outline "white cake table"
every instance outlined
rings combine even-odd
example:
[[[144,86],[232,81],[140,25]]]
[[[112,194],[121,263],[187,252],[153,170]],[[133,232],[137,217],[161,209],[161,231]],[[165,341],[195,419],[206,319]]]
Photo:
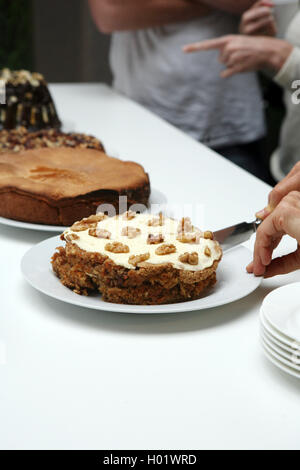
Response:
[[[0,270],[0,351],[0,448],[16,449],[254,449],[300,448],[300,382],[278,370],[264,358],[259,341],[259,309],[264,296],[274,288],[300,279],[300,272],[265,282],[255,293],[244,299],[228,306],[207,311],[169,315],[147,316],[91,311],[61,303],[38,293],[23,280],[20,270],[20,262],[23,255],[31,246],[53,234],[18,229],[1,225],[0,230],[1,255]],[[151,177],[152,186],[163,193],[169,203],[202,204],[205,228],[215,229],[245,220],[252,220],[255,212],[264,206],[270,188],[266,185],[130,101],[102,85],[63,85],[51,86],[59,112],[67,126],[96,135],[103,140],[109,153],[124,159],[132,159],[144,165]],[[280,250],[287,250],[290,244],[288,240]]]

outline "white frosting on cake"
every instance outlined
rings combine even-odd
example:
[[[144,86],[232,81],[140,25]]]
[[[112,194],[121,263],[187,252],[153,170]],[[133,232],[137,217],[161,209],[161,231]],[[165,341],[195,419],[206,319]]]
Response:
[[[155,216],[148,214],[138,214],[131,220],[125,219],[123,215],[112,217],[108,217],[97,224],[97,230],[108,230],[111,234],[111,239],[106,239],[100,238],[89,235],[89,229],[82,231],[73,231],[72,228],[66,230],[63,235],[74,234],[79,238],[70,241],[81,249],[90,252],[100,253],[107,256],[118,265],[131,269],[136,269],[133,265],[129,263],[129,257],[143,254],[150,253],[150,257],[146,262],[153,264],[172,263],[175,268],[183,270],[198,271],[211,267],[216,260],[220,260],[222,253],[221,249],[218,243],[210,239],[206,239],[200,231],[196,229],[201,235],[198,239],[198,243],[183,243],[177,239],[178,233],[179,222],[169,218],[164,218],[163,226],[149,226],[148,222],[152,220]],[[118,242],[128,246],[130,251],[127,253],[113,253],[106,250],[105,246],[109,243]],[[179,257],[186,253],[198,253],[198,265],[191,265],[180,261]],[[157,248],[164,244],[173,244],[176,248],[176,252],[166,255],[159,255],[155,253]],[[122,235],[122,228],[131,227],[140,230],[140,234],[133,238]],[[157,244],[148,244],[147,241],[149,234],[156,235],[162,234],[164,239],[163,243]],[[210,255],[204,254],[207,247],[210,251]]]

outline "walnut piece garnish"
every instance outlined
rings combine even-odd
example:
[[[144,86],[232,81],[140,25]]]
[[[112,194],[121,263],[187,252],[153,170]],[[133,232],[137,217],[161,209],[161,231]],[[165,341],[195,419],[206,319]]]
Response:
[[[89,234],[90,236],[102,239],[110,239],[111,237],[111,232],[107,230],[103,229],[96,228],[92,228],[89,230]]]
[[[199,260],[198,253],[194,252],[192,253],[185,253],[179,256],[179,261],[185,264],[196,265],[198,264]]]
[[[113,242],[105,245],[105,249],[110,252],[118,254],[125,253],[129,253],[129,251],[130,251],[128,246],[123,244],[119,242]]]
[[[75,232],[79,232],[88,230],[89,227],[91,227],[91,225],[85,223],[81,221],[82,222],[76,222],[71,228],[71,230]]]
[[[136,216],[136,212],[130,210],[126,212],[123,215],[123,219],[126,220],[131,220],[135,218]]]
[[[211,256],[211,251],[209,247],[205,247],[204,254],[209,257]]]
[[[193,232],[194,230],[194,228],[189,217],[183,217],[179,223],[179,225],[177,231],[180,235],[180,233]]]
[[[64,237],[66,241],[69,241],[78,240],[80,237],[74,233],[71,233],[64,236]]]
[[[200,232],[193,232],[189,233],[185,232],[182,232],[178,234],[177,239],[179,241],[182,243],[199,243],[200,238],[201,236]]]
[[[136,228],[128,226],[123,228],[121,234],[122,236],[126,236],[130,239],[136,238],[137,236],[141,234],[141,230],[138,228]]]
[[[176,247],[172,244],[163,244],[156,249],[155,253],[158,255],[166,255],[171,254],[176,252]]]
[[[211,231],[207,231],[203,233],[205,234],[203,235],[205,239],[215,240],[214,239],[214,237],[212,232]]]
[[[159,244],[164,242],[164,236],[161,234],[153,235],[155,234],[150,234],[148,235],[147,244]]]
[[[75,223],[71,228],[72,231],[78,232],[87,230],[90,228],[96,228],[98,223],[105,219],[106,218],[105,214],[99,213],[100,214],[93,215],[89,217]]]
[[[98,223],[104,220],[107,216],[103,213],[97,213],[99,214],[92,215],[86,219],[83,219],[89,223]]]
[[[163,226],[164,224],[164,218],[162,212],[160,212],[159,215],[148,221],[148,226]]]
[[[136,255],[134,255],[130,256],[128,262],[134,266],[136,267],[139,263],[146,261],[150,258],[150,253],[147,253],[143,254],[134,256]]]

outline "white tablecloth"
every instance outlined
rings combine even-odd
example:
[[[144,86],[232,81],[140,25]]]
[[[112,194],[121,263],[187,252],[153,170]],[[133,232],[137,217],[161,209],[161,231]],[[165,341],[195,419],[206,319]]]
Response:
[[[20,272],[20,259],[31,246],[52,234],[0,226],[1,259],[0,266],[0,347],[2,354],[0,369],[0,448],[161,449],[300,448],[300,382],[279,371],[264,358],[259,341],[259,309],[264,296],[276,287],[300,279],[299,273],[263,282],[262,287],[248,297],[231,305],[207,311],[172,315],[146,316],[124,315],[88,310],[61,303],[38,293],[24,281]],[[96,135],[103,140],[109,153],[124,159],[132,159],[144,165],[150,175],[153,188],[162,192],[170,202],[202,203],[204,208],[205,228],[213,229],[253,218],[253,214],[265,204],[269,187],[133,103],[116,94],[105,85],[64,85],[51,86],[59,112],[67,126]]]

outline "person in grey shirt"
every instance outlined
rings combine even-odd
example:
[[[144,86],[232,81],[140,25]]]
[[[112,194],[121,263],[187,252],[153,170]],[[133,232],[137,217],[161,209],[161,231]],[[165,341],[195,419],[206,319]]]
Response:
[[[248,11],[243,15],[240,27],[241,35],[231,35],[211,40],[190,44],[185,47],[185,52],[200,52],[214,50],[219,50],[219,57],[226,67],[221,74],[223,78],[251,71],[261,70],[265,72],[285,90],[286,115],[283,124],[281,133],[280,146],[271,157],[271,173],[275,180],[279,181],[285,177],[300,160],[300,29],[300,7],[296,7],[294,16],[287,30],[285,39],[275,38],[276,26],[272,1],[260,0]]]
[[[217,51],[211,51],[196,58],[183,54],[182,47],[188,43],[238,32],[240,15],[253,4],[253,0],[89,0],[92,13],[98,28],[105,33],[113,33],[110,56],[115,89],[136,101],[201,142],[218,151],[258,176],[264,174],[261,161],[257,157],[259,152],[256,144],[265,134],[263,102],[257,76],[252,72],[223,80],[220,76],[223,66],[217,59]]]

